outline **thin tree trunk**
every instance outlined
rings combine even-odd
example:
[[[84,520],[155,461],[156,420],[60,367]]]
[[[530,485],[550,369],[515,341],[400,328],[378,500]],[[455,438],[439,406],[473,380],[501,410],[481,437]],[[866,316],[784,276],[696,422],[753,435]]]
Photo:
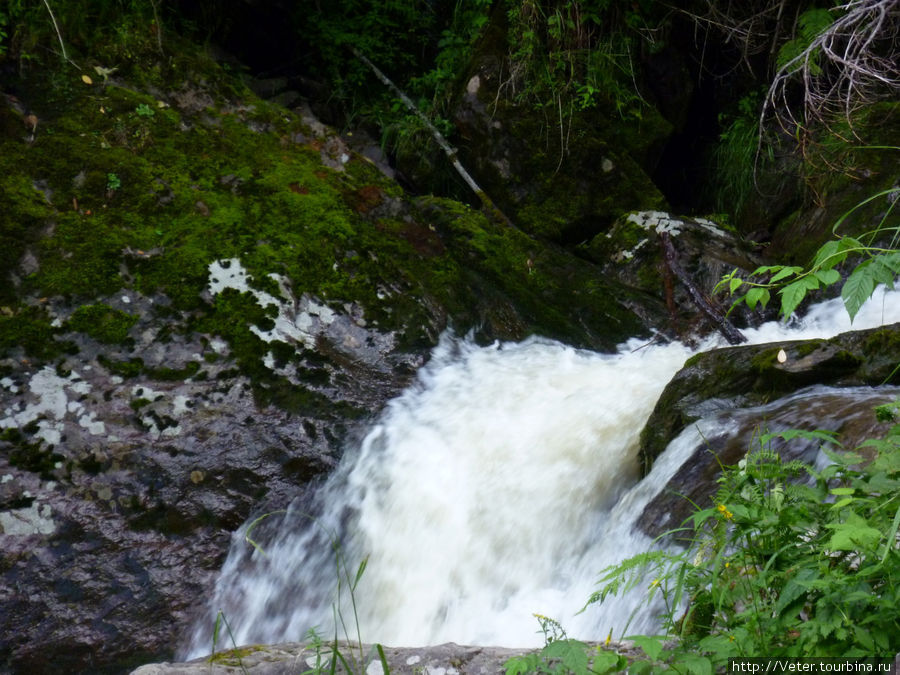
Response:
[[[463,166],[457,156],[457,149],[451,146],[444,136],[418,108],[412,100],[386,75],[364,55],[357,48],[352,48],[352,53],[374,73],[376,77],[397,95],[408,109],[420,119],[450,160],[452,165],[466,183],[479,198],[484,208],[494,220],[499,220],[508,225],[512,224]]]

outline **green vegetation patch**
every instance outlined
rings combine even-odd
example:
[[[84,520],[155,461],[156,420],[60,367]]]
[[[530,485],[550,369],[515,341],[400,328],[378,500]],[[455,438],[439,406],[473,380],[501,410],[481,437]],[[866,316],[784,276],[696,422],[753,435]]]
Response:
[[[129,330],[137,322],[139,317],[114,309],[104,304],[95,304],[80,306],[66,323],[66,327],[72,330],[86,334],[105,344],[122,344],[129,339]]]

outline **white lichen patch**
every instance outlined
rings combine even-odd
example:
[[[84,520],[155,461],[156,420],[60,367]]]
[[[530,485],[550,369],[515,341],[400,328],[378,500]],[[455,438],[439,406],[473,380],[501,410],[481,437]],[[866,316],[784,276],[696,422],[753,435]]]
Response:
[[[317,336],[335,320],[335,312],[306,295],[296,298],[287,279],[277,274],[267,275],[277,283],[281,297],[277,298],[267,292],[253,288],[248,284],[252,278],[242,266],[239,259],[233,258],[225,261],[215,261],[209,265],[209,291],[214,295],[231,288],[240,292],[249,292],[254,296],[258,304],[263,307],[274,306],[277,310],[273,328],[269,330],[263,330],[256,326],[250,326],[250,330],[265,342],[279,341],[291,344],[299,344],[307,348],[313,348]]]
[[[680,234],[685,225],[684,221],[674,218],[666,212],[656,211],[643,211],[629,214],[626,220],[637,225],[646,230],[654,230],[659,234],[666,233],[676,236]]]
[[[105,423],[101,420],[96,420],[96,412],[91,411],[79,416],[78,421],[79,425],[86,429],[91,435],[100,435],[105,434],[106,430]]]
[[[174,397],[172,401],[172,411],[174,416],[181,416],[188,412],[190,408],[189,404],[191,400],[189,397],[179,394]]]
[[[73,371],[66,377],[61,377],[51,366],[46,366],[31,377],[23,394],[23,399],[4,409],[0,418],[0,429],[9,428],[21,428],[36,421],[38,429],[34,436],[51,445],[58,445],[61,440],[65,420],[70,416],[83,426],[92,434],[99,435],[105,433],[105,424],[101,421],[97,421],[93,412],[86,411],[84,404],[77,399],[89,394],[92,388],[89,383],[81,379],[77,372]],[[17,388],[14,393],[20,393]]]
[[[713,222],[707,219],[701,218],[694,218],[693,221],[711,233],[721,238],[728,238],[729,234],[720,228]]]
[[[249,282],[250,277],[240,263],[239,259],[233,258],[222,261],[215,261],[208,266],[209,274],[209,290],[212,295],[216,295],[228,288],[232,288],[241,292],[253,290],[249,287]]]
[[[133,400],[140,399],[151,402],[140,407],[138,412],[141,422],[150,434],[156,437],[156,439],[178,436],[183,432],[178,420],[190,411],[192,398],[178,393],[170,398],[168,393],[157,391],[143,384],[132,386],[130,392]]]
[[[210,348],[218,355],[222,355],[226,354],[228,350],[228,346],[226,342],[222,340],[217,338],[212,338],[209,343]]]
[[[49,505],[35,502],[29,507],[4,511],[0,511],[0,532],[7,535],[24,536],[39,534],[45,535],[53,533],[56,529],[56,525],[52,518],[52,511]]]
[[[0,387],[4,388],[12,393],[18,393],[19,389],[13,380],[7,377],[3,377],[5,378],[0,379]]]

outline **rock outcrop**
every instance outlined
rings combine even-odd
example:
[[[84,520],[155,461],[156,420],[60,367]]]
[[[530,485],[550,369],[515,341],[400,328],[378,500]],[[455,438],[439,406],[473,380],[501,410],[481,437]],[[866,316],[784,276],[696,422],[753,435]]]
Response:
[[[602,350],[647,329],[627,301],[631,291],[603,279],[594,265],[451,200],[408,196],[362,150],[313,118],[303,105],[294,111],[261,100],[191,46],[175,62],[91,81],[74,72],[31,72],[26,80],[5,71],[0,111],[7,121],[33,109],[42,121],[33,135],[21,124],[3,124],[0,139],[0,236],[0,668],[20,672],[111,672],[170,655],[226,556],[231,532],[256,510],[276,509],[308,490],[334,467],[347,443],[409,380],[444,330],[473,331],[483,340],[516,339],[535,333]]]
[[[658,495],[645,506],[638,527],[654,538],[678,527],[693,513],[696,504],[706,505],[716,491],[722,465],[735,465],[758,444],[761,434],[791,429],[836,431],[845,447],[851,450],[866,439],[880,437],[889,425],[877,419],[873,408],[891,401],[900,393],[897,366],[900,361],[900,324],[871,330],[850,332],[825,340],[810,340],[735,347],[710,351],[691,358],[666,387],[641,435],[640,456],[644,472],[648,472],[656,459],[681,432],[701,418],[723,421],[721,434],[704,435]],[[798,459],[813,464],[817,461],[820,443],[801,439],[790,443],[776,442],[771,446],[787,461]]]

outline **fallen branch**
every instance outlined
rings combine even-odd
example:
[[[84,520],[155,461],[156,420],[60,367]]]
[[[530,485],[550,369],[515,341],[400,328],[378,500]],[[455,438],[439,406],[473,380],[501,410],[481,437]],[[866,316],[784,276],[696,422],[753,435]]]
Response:
[[[386,75],[364,55],[357,48],[352,48],[353,54],[375,74],[377,78],[396,94],[408,109],[420,119],[450,160],[452,165],[465,182],[480,199],[485,210],[496,219],[501,220],[504,224],[511,225],[511,221],[505,216],[485,192],[475,181],[458,159],[456,148],[452,147],[443,135],[405,93]]]
[[[713,323],[719,331],[731,345],[741,344],[747,341],[746,337],[730,323],[722,312],[708,301],[704,295],[694,284],[678,263],[676,251],[668,233],[663,231],[659,236],[663,247],[665,265],[679,280],[683,284],[694,303]]]

